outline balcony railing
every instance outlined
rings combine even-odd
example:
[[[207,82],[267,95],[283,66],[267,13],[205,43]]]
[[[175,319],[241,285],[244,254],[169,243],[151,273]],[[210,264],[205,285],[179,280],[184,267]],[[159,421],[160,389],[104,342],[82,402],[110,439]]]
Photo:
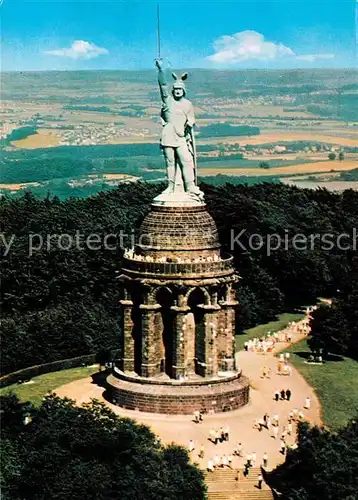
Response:
[[[200,275],[201,276],[214,276],[230,274],[233,270],[233,259],[232,255],[216,261],[184,262],[151,262],[127,258],[124,259],[123,267],[123,271],[128,271],[136,274],[157,276],[188,277]]]

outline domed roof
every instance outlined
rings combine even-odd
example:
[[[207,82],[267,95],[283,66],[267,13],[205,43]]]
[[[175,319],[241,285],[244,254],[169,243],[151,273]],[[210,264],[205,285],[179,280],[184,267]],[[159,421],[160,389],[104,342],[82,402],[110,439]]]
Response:
[[[137,248],[146,251],[150,250],[165,251],[178,251],[212,250],[220,248],[217,228],[213,219],[206,210],[205,205],[194,207],[178,207],[152,206],[152,209],[145,218],[140,228],[140,233],[137,242]]]

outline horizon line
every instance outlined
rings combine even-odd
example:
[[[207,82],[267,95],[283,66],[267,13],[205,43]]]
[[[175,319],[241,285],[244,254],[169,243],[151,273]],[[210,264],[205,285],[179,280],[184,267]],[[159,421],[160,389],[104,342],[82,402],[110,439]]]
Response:
[[[298,71],[296,70],[305,71],[310,71],[315,70],[320,71],[329,70],[333,71],[348,70],[358,71],[358,67],[313,67],[309,68],[305,67],[289,68],[226,68],[218,69],[220,68],[197,67],[188,68],[188,71],[226,71],[230,72],[249,71]],[[61,72],[91,72],[112,71],[135,72],[156,71],[156,68],[147,68],[135,69],[115,68],[83,69],[44,69],[28,70],[30,69],[22,70],[5,70],[1,71],[2,74],[9,73],[40,73]],[[185,67],[173,67],[165,69],[169,71],[181,69],[185,69]]]

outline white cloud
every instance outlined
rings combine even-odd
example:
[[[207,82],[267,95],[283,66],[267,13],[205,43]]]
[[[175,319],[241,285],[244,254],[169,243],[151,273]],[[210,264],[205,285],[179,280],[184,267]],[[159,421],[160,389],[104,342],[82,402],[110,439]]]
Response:
[[[286,46],[281,43],[277,43],[265,40],[264,35],[255,31],[247,30],[230,35],[224,35],[214,42],[214,54],[210,55],[207,59],[219,63],[235,63],[248,60],[272,60],[284,57],[296,55],[292,49]]]
[[[100,55],[109,53],[107,49],[103,48],[97,46],[93,43],[81,40],[75,40],[69,48],[63,48],[54,50],[44,51],[45,54],[63,57],[68,57],[74,59],[92,59],[97,57]]]
[[[332,59],[336,56],[335,55],[331,53],[328,53],[324,54],[313,54],[301,55],[297,56],[297,59],[300,60],[312,62],[321,59]]]

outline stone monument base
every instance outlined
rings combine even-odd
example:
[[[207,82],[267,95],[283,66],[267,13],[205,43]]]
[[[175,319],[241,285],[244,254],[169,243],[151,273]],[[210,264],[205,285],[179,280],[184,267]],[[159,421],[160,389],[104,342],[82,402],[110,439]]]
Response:
[[[173,380],[163,381],[147,378],[129,376],[119,370],[115,370],[107,379],[106,397],[110,402],[126,409],[151,413],[168,414],[192,414],[197,410],[203,413],[216,413],[234,410],[246,405],[249,400],[249,380],[240,374],[217,378],[210,380],[177,381]]]
[[[153,199],[152,206],[179,207],[206,206],[203,200],[200,196],[186,192],[180,191],[181,192],[166,193],[162,193]]]

